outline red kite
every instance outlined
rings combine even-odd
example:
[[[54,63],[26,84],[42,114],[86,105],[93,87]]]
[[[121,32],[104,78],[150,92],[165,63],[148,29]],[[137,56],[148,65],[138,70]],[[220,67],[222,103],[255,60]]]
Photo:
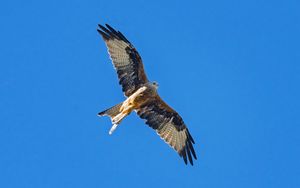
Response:
[[[142,60],[139,54],[135,48],[125,37],[120,31],[117,31],[107,24],[106,27],[99,25],[97,30],[104,40],[108,49],[108,51],[114,67],[116,69],[120,84],[125,95],[127,97],[125,101],[118,104],[102,112],[98,113],[99,117],[106,115],[110,117],[113,125],[108,134],[112,134],[113,132],[125,117],[134,111],[143,119],[145,119],[145,123],[155,130],[162,139],[174,149],[178,152],[179,156],[183,158],[186,165],[187,163],[187,158],[192,166],[193,164],[193,158],[197,159],[195,151],[193,147],[194,141],[183,120],[178,113],[165,103],[160,97],[157,92],[158,84],[155,82],[150,82],[147,78],[143,66]]]

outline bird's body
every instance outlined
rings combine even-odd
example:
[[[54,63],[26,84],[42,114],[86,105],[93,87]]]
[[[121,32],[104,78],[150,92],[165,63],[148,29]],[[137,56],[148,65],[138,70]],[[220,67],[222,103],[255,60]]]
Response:
[[[151,83],[146,83],[139,88],[123,102],[115,106],[119,107],[115,109],[114,113],[109,113],[109,111],[104,111],[99,113],[99,115],[107,115],[111,117],[111,120],[114,126],[112,128],[109,133],[112,134],[113,132],[116,128],[116,126],[120,124],[122,120],[134,110],[137,110],[144,105],[147,104],[148,101],[152,99],[156,96],[156,86],[155,86]]]
[[[137,51],[130,42],[126,39],[122,33],[113,29],[113,28],[106,24],[106,27],[99,25],[98,31],[103,38],[107,46],[111,58],[118,75],[120,84],[126,97],[126,100],[102,112],[97,114],[101,116],[106,115],[110,117],[113,125],[109,132],[111,135],[125,117],[134,111],[143,119],[145,119],[147,124],[157,132],[163,140],[176,150],[187,164],[187,157],[193,166],[193,157],[197,159],[196,154],[193,147],[194,141],[181,117],[180,117],[178,113],[165,103],[159,96],[157,92],[158,84],[155,82],[150,82],[147,78],[145,74],[141,58]]]

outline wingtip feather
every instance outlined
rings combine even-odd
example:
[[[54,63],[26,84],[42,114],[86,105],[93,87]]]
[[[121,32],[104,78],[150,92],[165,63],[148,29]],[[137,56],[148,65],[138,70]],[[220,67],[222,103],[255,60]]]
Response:
[[[188,143],[186,143],[186,146],[185,146],[188,158],[191,165],[193,165],[193,159],[192,158],[190,149]]]
[[[187,165],[187,158],[185,148],[183,148],[181,152],[181,155],[186,165]]]
[[[108,40],[109,39],[109,35],[108,35],[104,32],[99,29],[97,29],[98,33],[104,38],[102,39]]]
[[[195,144],[195,142],[188,129],[186,129],[188,138],[190,139],[193,144]]]

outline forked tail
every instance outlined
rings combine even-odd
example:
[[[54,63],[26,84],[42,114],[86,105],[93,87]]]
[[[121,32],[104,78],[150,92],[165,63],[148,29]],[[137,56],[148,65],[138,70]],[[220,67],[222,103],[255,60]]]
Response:
[[[120,107],[121,107],[123,103],[124,102],[120,103],[108,109],[98,113],[99,116],[103,116],[107,115],[108,116],[112,119],[120,113]]]
[[[109,133],[111,135],[117,127],[121,121],[125,116],[121,113],[120,109],[123,103],[124,102],[120,103],[104,111],[98,113],[99,116],[104,116],[106,115],[110,117],[113,125],[110,130]]]

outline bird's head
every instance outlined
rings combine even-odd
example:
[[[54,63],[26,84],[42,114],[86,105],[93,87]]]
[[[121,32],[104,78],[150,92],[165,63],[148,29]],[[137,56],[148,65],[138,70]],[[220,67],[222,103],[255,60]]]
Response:
[[[153,81],[152,84],[155,88],[156,89],[158,89],[159,84],[155,81]]]

